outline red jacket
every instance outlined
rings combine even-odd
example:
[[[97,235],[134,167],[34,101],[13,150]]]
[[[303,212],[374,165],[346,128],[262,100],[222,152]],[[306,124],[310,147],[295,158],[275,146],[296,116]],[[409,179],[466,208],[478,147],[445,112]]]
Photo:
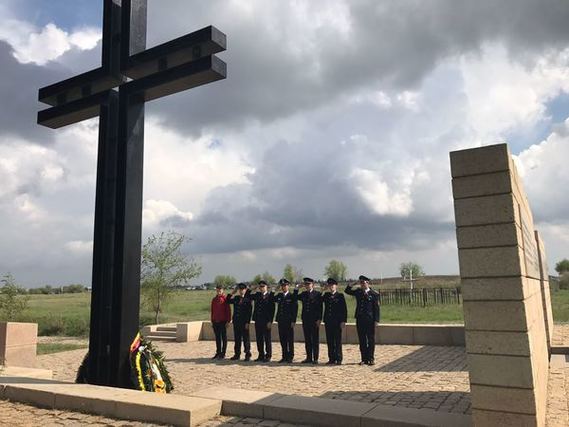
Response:
[[[229,304],[226,303],[227,295],[223,294],[219,296],[217,295],[212,299],[211,306],[211,322],[231,322],[231,312]]]

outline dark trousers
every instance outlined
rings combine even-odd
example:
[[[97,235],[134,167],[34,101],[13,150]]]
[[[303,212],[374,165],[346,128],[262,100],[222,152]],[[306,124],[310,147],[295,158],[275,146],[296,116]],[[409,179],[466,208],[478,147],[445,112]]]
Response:
[[[319,328],[316,321],[303,321],[303,328],[305,343],[306,354],[306,358],[311,361],[318,361],[319,355]]]
[[[356,325],[358,334],[360,351],[362,361],[374,361],[375,345],[375,321],[368,319],[356,319]]]
[[[336,362],[342,362],[343,358],[342,349],[342,329],[339,323],[326,323],[325,325],[326,337],[328,349],[328,355],[329,361]]]
[[[282,350],[282,358],[289,361],[292,361],[294,357],[294,325],[290,322],[279,322],[278,325],[279,337]]]
[[[216,346],[216,354],[221,355],[225,355],[227,347],[227,333],[226,328],[227,322],[212,322],[212,326],[215,334]]]
[[[233,322],[234,334],[234,338],[235,342],[234,349],[235,355],[240,356],[241,352],[241,344],[243,341],[244,351],[246,356],[250,356],[251,354],[250,338],[249,329],[245,327],[247,323],[243,323],[239,322],[237,323]]]
[[[256,340],[258,353],[260,358],[272,358],[272,350],[271,329],[268,329],[267,326],[268,321],[261,321],[259,322],[255,322],[255,326]]]

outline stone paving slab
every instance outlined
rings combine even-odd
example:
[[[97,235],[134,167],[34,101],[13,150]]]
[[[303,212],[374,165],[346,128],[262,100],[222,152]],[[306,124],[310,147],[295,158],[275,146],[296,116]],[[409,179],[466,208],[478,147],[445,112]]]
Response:
[[[470,413],[469,383],[464,348],[458,347],[380,345],[376,346],[376,366],[358,366],[360,358],[358,345],[344,345],[344,364],[340,366],[306,365],[297,363],[304,358],[304,344],[295,344],[296,364],[280,364],[274,361],[268,364],[251,362],[215,361],[210,360],[215,351],[215,343],[206,341],[184,343],[155,342],[156,346],[164,352],[175,387],[174,393],[190,395],[200,390],[214,386],[221,386],[275,393],[303,395],[419,409],[423,408],[461,414]],[[38,362],[40,367],[54,370],[54,379],[72,381],[86,350],[75,350],[67,352],[40,356]],[[320,345],[321,361],[326,361],[327,347]],[[277,357],[281,346],[273,342],[274,353]]]

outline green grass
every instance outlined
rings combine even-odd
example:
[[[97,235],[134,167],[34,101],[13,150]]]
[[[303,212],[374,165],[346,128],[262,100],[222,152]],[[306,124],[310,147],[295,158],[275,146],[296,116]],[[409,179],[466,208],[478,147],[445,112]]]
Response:
[[[30,301],[29,307],[19,320],[39,323],[39,335],[88,336],[90,293],[82,294],[44,295],[33,295]],[[381,309],[381,323],[459,323],[463,321],[462,305],[442,305],[430,306],[425,308],[412,306],[390,305],[384,305]],[[214,291],[178,291],[166,306],[165,312],[161,315],[159,321],[163,323],[180,321],[203,320],[209,320],[209,306]],[[552,303],[555,322],[569,322],[569,290],[560,290],[552,294]],[[148,324],[153,323],[153,314],[143,307],[141,311],[141,324]],[[347,297],[348,305],[349,321],[354,321],[353,317],[355,308],[354,298]]]
[[[37,354],[39,355],[56,353],[84,348],[88,348],[86,345],[67,343],[38,343],[37,348]]]

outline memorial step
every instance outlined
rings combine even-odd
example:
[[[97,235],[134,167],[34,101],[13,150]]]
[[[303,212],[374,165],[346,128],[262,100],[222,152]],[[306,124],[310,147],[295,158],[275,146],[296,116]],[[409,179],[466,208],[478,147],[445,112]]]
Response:
[[[145,338],[151,341],[159,341],[176,342],[176,336],[169,335],[167,336],[156,335],[156,333],[151,334],[153,335],[147,335]]]
[[[159,326],[156,329],[156,331],[166,332],[164,331],[172,332],[176,333],[177,327],[175,326]]]

